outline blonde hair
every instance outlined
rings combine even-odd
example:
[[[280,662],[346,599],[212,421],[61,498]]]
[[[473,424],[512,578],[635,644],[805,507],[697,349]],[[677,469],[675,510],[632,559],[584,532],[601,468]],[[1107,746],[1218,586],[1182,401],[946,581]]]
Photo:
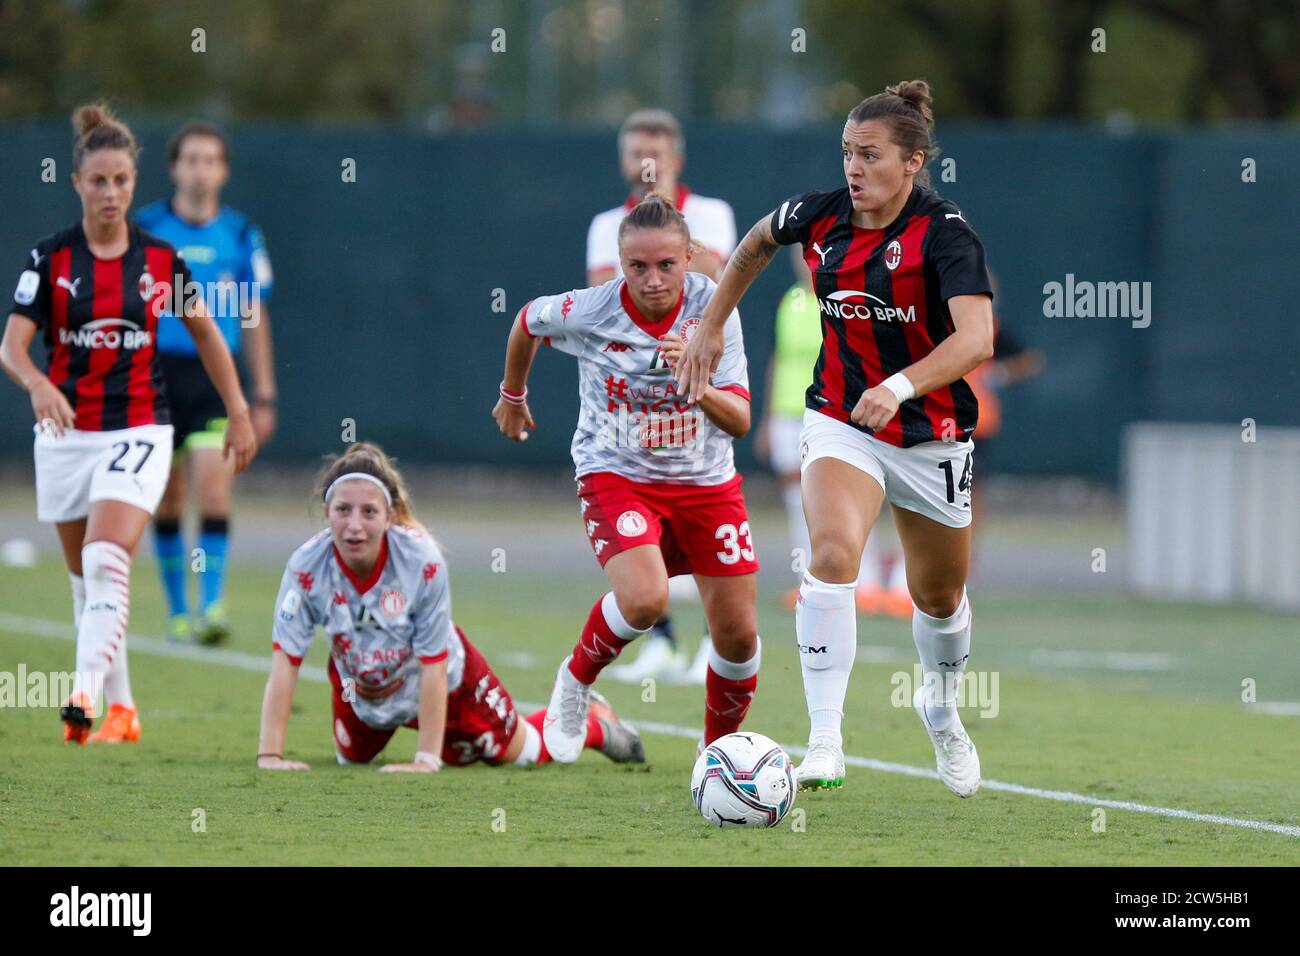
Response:
[[[330,459],[317,476],[314,493],[315,499],[326,510],[325,494],[332,483],[343,474],[360,473],[370,475],[382,483],[391,497],[390,523],[417,530],[432,539],[432,534],[414,516],[410,497],[404,481],[394,463],[378,445],[367,442],[360,442],[352,445],[343,453]]]
[[[702,245],[695,243],[690,234],[689,227],[684,217],[671,200],[654,192],[650,192],[627,213],[620,223],[617,236],[620,246],[626,233],[633,229],[669,229],[679,231],[685,239],[688,245],[702,249]]]

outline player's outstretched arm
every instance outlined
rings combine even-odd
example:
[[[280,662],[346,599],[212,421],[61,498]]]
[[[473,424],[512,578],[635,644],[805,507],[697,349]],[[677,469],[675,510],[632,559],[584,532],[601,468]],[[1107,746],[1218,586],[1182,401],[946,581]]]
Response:
[[[691,402],[698,402],[709,386],[709,379],[721,358],[725,345],[723,326],[757,276],[773,258],[780,247],[772,237],[769,214],[756,222],[738,246],[725,267],[717,288],[700,318],[700,326],[692,336],[675,374],[681,391],[687,394]]]
[[[216,324],[207,312],[201,300],[195,298],[186,303],[183,320],[192,337],[205,370],[222,399],[226,409],[228,423],[223,454],[227,457],[234,452],[236,473],[244,471],[255,456],[257,448],[249,407],[241,388],[235,366],[226,342]]]
[[[541,339],[530,337],[523,323],[523,310],[519,311],[512,326],[507,343],[504,374],[500,387],[499,399],[493,409],[492,414],[503,434],[512,440],[523,441],[528,438],[527,429],[537,428],[527,404],[527,379]]]
[[[445,658],[434,663],[421,663],[420,674],[419,732],[417,754],[411,763],[388,764],[381,767],[380,772],[437,772],[443,766],[441,757],[445,732],[447,697],[446,662]]]
[[[273,652],[272,667],[264,695],[258,751],[258,767],[262,769],[285,770],[310,770],[309,764],[284,759],[284,744],[290,711],[298,677],[298,669],[284,652],[277,648]]]
[[[48,423],[55,435],[61,436],[65,430],[75,427],[75,412],[65,396],[35,364],[29,355],[30,345],[37,330],[37,324],[22,314],[10,313],[3,338],[0,342],[0,363],[9,377],[29,393],[34,414],[38,423]]]

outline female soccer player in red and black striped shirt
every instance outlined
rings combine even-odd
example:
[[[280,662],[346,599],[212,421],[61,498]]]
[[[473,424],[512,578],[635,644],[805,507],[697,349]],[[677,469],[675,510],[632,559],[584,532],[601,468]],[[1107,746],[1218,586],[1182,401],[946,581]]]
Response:
[[[801,483],[813,553],[796,608],[796,631],[811,723],[809,754],[797,773],[803,789],[839,787],[844,777],[841,725],[843,705],[856,647],[855,581],[864,544],[885,500],[890,502],[905,554],[908,585],[914,602],[913,633],[926,678],[912,700],[934,744],[940,777],[959,797],[973,795],[980,782],[978,755],[957,714],[956,693],[969,655],[971,613],[965,590],[971,540],[970,483],[977,401],[963,377],[993,353],[992,291],[980,241],[958,208],[928,188],[925,165],[936,154],[928,83],[918,80],[892,86],[860,103],[847,117],[841,145],[846,188],[797,194],[755,225],[732,257],[676,372],[693,399],[705,388],[723,350],[722,324],[779,246],[799,242],[812,273],[824,333],[801,433]]]
[[[167,483],[173,442],[155,344],[159,317],[165,309],[183,314],[207,371],[222,397],[230,420],[225,449],[242,472],[257,450],[249,413],[227,345],[204,307],[202,293],[192,294],[188,269],[171,245],[127,223],[136,177],[137,146],[130,130],[102,106],[84,106],[74,113],[73,183],[82,201],[82,220],[36,243],[20,276],[0,347],[0,364],[30,395],[36,421],[35,457],[38,519],[56,524],[71,577],[77,636],[77,665],[72,694],[61,709],[65,741],[132,742],[139,738],[139,722],[129,685],[125,650],[131,555]],[[46,372],[39,370],[27,353],[38,330],[49,352]],[[90,737],[101,685],[111,706],[101,729]]]

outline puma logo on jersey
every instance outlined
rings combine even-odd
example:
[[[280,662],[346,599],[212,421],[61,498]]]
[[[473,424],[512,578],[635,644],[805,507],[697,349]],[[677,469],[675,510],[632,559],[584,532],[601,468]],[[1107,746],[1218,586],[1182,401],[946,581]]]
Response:
[[[71,281],[63,277],[56,278],[56,285],[67,290],[72,298],[76,298],[81,277]]]
[[[949,213],[945,214],[945,219],[949,219],[956,218],[964,222],[965,222],[964,218],[960,212],[956,213]]]
[[[611,341],[601,350],[604,352],[617,352],[622,353],[630,350],[634,347],[627,343]]]
[[[821,261],[821,265],[825,265],[825,257],[833,246],[828,246],[826,250],[822,250],[818,243],[814,242],[812,248],[819,256]]]
[[[796,218],[797,212],[803,203],[801,201],[795,205],[793,210],[789,210],[790,203],[787,201],[782,204],[778,220],[778,229],[783,228],[787,219],[793,220]]]

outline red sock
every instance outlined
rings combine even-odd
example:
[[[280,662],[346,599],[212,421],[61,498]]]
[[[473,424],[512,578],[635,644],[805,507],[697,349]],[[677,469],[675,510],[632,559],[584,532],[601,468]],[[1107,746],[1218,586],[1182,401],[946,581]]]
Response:
[[[617,658],[623,647],[630,643],[633,638],[621,638],[615,634],[606,618],[603,608],[607,595],[595,603],[583,629],[580,639],[574,648],[569,668],[573,676],[582,683],[589,685],[593,683],[603,668]]]
[[[743,679],[731,679],[719,676],[710,665],[706,678],[705,741],[706,745],[721,737],[739,730],[752,701],[757,683],[757,674]]]
[[[535,765],[539,766],[551,761],[551,757],[546,747],[544,736],[542,732],[546,711],[542,709],[528,715],[525,719],[537,732],[541,748]],[[594,716],[589,714],[587,720],[587,737],[584,745],[586,748],[599,749],[604,744],[604,732],[599,722]]]

